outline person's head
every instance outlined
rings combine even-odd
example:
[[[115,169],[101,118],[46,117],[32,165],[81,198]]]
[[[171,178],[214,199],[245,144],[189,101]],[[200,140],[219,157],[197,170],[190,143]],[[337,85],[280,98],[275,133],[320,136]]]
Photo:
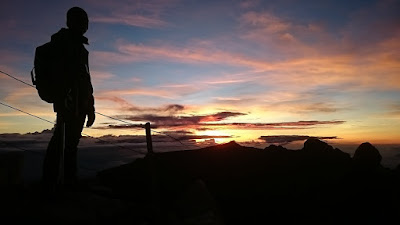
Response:
[[[67,11],[67,27],[70,29],[83,35],[88,29],[88,25],[89,21],[88,20],[88,16],[86,12],[81,8],[77,7],[73,7]]]

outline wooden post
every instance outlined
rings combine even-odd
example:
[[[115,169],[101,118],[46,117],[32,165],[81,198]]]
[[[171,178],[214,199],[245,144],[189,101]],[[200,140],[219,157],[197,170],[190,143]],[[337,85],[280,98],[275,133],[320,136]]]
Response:
[[[150,123],[148,121],[145,125],[146,132],[146,136],[147,146],[148,154],[153,154],[152,140],[151,133]]]
[[[159,192],[157,178],[157,172],[155,162],[155,155],[153,151],[152,143],[151,130],[150,124],[148,121],[145,125],[146,134],[147,148],[148,152],[146,156],[147,160],[148,159],[147,163],[147,168],[149,173],[150,179],[149,188],[150,188],[149,192],[150,196],[149,201],[150,199],[150,210],[152,211],[153,217],[152,219],[155,220],[156,224],[159,224],[160,206],[159,199]]]

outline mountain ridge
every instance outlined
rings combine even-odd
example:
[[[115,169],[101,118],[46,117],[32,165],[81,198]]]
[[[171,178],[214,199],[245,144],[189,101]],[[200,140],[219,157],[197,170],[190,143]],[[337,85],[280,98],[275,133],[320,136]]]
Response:
[[[394,204],[399,198],[395,191],[399,186],[399,174],[376,163],[356,163],[360,161],[379,161],[380,154],[370,157],[371,144],[361,144],[357,150],[356,159],[348,154],[317,139],[308,139],[301,150],[290,150],[280,146],[271,145],[263,149],[241,146],[234,141],[193,151],[165,152],[139,159],[129,164],[99,172],[97,177],[102,184],[110,188],[117,196],[141,202],[146,202],[146,196],[157,196],[161,211],[161,217],[175,215],[183,206],[176,203],[192,186],[200,183],[203,191],[212,197],[206,208],[219,218],[223,218],[226,224],[254,224],[271,222],[306,223],[316,221],[334,223],[345,223],[389,221],[400,209]],[[195,208],[196,202],[187,201],[185,208]],[[131,193],[145,193],[142,197]],[[379,207],[387,209],[384,213]],[[345,215],[346,211],[354,213]],[[372,212],[364,215],[367,210]]]

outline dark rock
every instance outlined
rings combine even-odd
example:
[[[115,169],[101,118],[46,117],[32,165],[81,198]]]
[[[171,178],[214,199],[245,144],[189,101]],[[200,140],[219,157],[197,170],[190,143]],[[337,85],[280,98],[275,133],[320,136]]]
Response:
[[[333,147],[322,141],[316,138],[309,138],[304,144],[303,151],[308,152],[316,153],[332,151],[333,149]]]
[[[203,181],[199,179],[192,183],[186,188],[174,199],[170,205],[168,212],[168,224],[199,224],[216,225],[223,224],[222,219],[219,214],[217,207],[217,204],[214,199],[209,192],[208,189]]]
[[[0,187],[13,185],[17,185],[22,184],[22,174],[24,159],[24,155],[22,151],[0,151]]]
[[[230,142],[223,144],[215,146],[219,148],[217,149],[232,149],[241,148],[243,147],[234,141],[230,141]]]
[[[271,144],[271,145],[265,148],[264,150],[266,151],[275,152],[279,152],[285,151],[289,150],[280,145],[278,146]]]
[[[382,157],[377,149],[371,144],[367,142],[365,142],[360,145],[355,152],[353,158],[355,165],[364,168],[368,169],[367,168],[371,169],[376,168],[379,166],[382,159]]]
[[[304,156],[307,160],[307,164],[312,165],[316,165],[326,167],[332,166],[336,169],[339,167],[347,167],[351,163],[351,159],[349,154],[342,151],[340,149],[334,148],[330,145],[316,138],[310,138],[304,143],[304,147],[300,151],[304,153]]]

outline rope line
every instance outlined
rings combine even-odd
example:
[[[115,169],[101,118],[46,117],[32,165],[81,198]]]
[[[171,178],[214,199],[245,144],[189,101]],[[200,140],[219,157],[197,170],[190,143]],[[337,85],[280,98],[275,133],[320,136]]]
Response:
[[[144,128],[144,125],[140,124],[136,124],[119,119],[109,116],[105,115],[101,113],[95,112],[98,114],[105,117],[118,121],[122,122],[129,125],[138,126],[142,128]],[[152,129],[151,132],[159,133],[160,134],[170,137],[172,139],[173,139],[178,142],[182,145],[187,147],[191,147],[183,143],[178,139],[172,136],[171,136],[168,134],[162,132],[156,131]]]
[[[178,139],[169,135],[165,133],[152,130],[152,132],[158,133],[164,135],[165,135],[173,139],[178,142],[182,145],[186,147],[191,147],[187,145],[182,142]],[[195,149],[200,149],[200,147],[195,146]]]
[[[1,73],[10,77],[11,78],[12,78],[24,84],[36,89],[35,86],[34,86],[19,79],[13,76],[8,73],[4,72],[5,71],[0,70],[0,74]],[[119,119],[117,119],[117,118],[106,115],[99,112],[94,112],[97,114],[114,120],[122,122],[128,124],[133,125],[137,125],[139,124],[135,124]],[[143,126],[141,123],[140,126]]]
[[[144,125],[142,124],[134,124],[120,119],[106,115],[99,112],[95,112],[95,113],[108,118],[118,121],[131,125],[137,126],[143,128],[144,128]]]
[[[109,116],[99,112],[94,112],[97,114],[108,118],[111,119],[127,124],[143,128],[145,127],[141,124],[136,124],[129,122],[113,117]],[[55,123],[31,114],[18,109],[8,105],[0,102],[0,104],[4,105],[5,106],[21,112],[26,114],[37,118],[53,124],[55,124]],[[12,75],[1,70],[0,69],[0,73],[1,73],[22,83],[36,89],[35,86],[34,86],[19,79],[13,76]],[[174,140],[178,142],[182,145],[187,147],[191,147],[183,143],[178,139],[168,134],[161,132],[153,130],[151,131],[153,132],[167,136]],[[200,147],[195,146],[196,149],[200,149]],[[92,136],[84,134],[86,136],[90,137]],[[106,141],[102,140],[105,142],[108,142]],[[96,137],[91,137],[93,138],[95,138]]]
[[[1,73],[10,77],[11,78],[23,83],[31,87],[35,88],[36,87],[19,79],[5,72],[0,70],[0,74]]]
[[[11,106],[4,103],[0,102],[0,104],[7,107],[23,113],[28,115],[39,119],[49,123],[55,124],[55,123],[40,117],[24,111],[17,108]]]
[[[3,103],[1,101],[0,104],[15,110],[26,114],[28,115],[36,118],[47,122],[52,124],[56,124],[55,123],[40,117],[24,111],[19,109]],[[115,146],[132,151],[136,152],[137,153],[143,154],[143,153],[137,150],[132,149],[124,146],[117,145],[111,142],[100,139],[101,138],[94,137],[84,133],[80,133],[85,136],[99,140],[103,142],[109,143]]]

